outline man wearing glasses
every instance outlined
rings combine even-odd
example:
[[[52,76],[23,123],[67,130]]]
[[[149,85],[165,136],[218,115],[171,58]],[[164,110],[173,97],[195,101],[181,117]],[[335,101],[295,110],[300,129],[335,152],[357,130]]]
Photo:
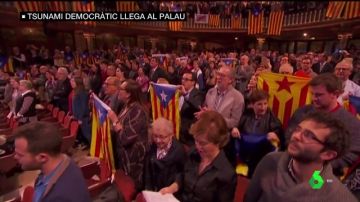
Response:
[[[179,86],[181,94],[180,101],[179,105],[181,110],[180,112],[181,116],[180,137],[180,141],[185,144],[189,146],[194,145],[194,140],[193,136],[189,134],[189,129],[192,124],[196,121],[194,114],[199,111],[204,100],[204,94],[198,90],[195,86],[197,78],[196,74],[192,72],[185,72],[182,77],[182,84],[183,85]]]
[[[342,80],[344,87],[344,92],[338,97],[338,101],[342,106],[343,100],[348,99],[348,96],[351,95],[355,96],[360,97],[360,86],[359,86],[354,82],[349,79],[350,74],[351,75],[353,68],[352,62],[352,58],[345,58],[339,63],[335,66],[335,72],[334,72],[337,77]]]
[[[350,202],[357,201],[355,197],[351,194],[332,172],[332,168],[329,162],[343,155],[349,144],[349,133],[344,124],[339,121],[328,114],[330,112],[314,112],[307,114],[301,122],[290,129],[291,137],[288,148],[286,152],[280,152],[270,153],[261,160],[256,169],[244,198],[244,202],[261,201],[317,201],[338,202],[336,201]],[[316,179],[324,180],[322,185],[320,181],[314,181],[321,184],[315,188],[311,184],[314,174],[320,172]]]
[[[216,86],[210,89],[207,93],[205,98],[204,105],[199,112],[195,113],[195,117],[199,118],[203,112],[210,110],[216,111],[222,115],[226,122],[229,131],[238,125],[244,109],[244,98],[242,94],[237,90],[233,86],[235,79],[235,70],[228,66],[224,65],[217,71],[216,78]],[[236,162],[236,157],[234,145],[234,138],[231,137],[230,141],[225,147],[225,152],[230,162],[235,166]]]
[[[349,112],[344,109],[337,101],[337,97],[342,93],[343,89],[343,85],[341,80],[331,73],[325,73],[319,75],[315,77],[309,82],[310,90],[312,94],[312,104],[299,108],[293,115],[289,123],[289,127],[297,125],[305,114],[310,112],[317,111],[322,111],[329,112],[329,115],[336,119],[344,124],[346,129],[350,132],[350,145],[347,152],[342,157],[335,159],[331,162],[335,175],[342,176],[344,167],[349,167],[359,158],[360,150],[360,121],[354,116]]]

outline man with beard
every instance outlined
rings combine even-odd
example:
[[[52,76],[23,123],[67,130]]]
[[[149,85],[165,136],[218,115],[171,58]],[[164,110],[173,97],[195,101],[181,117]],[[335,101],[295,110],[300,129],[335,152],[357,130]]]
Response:
[[[21,166],[23,170],[29,171],[32,170],[40,170],[40,173],[34,184],[34,192],[32,200],[34,202],[42,201],[43,202],[65,201],[72,202],[87,202],[91,201],[90,195],[88,191],[86,183],[80,169],[71,158],[66,155],[61,153],[62,133],[57,126],[47,122],[33,122],[16,129],[13,134],[15,138],[15,158]]]
[[[305,114],[310,112],[317,111],[322,111],[329,112],[329,115],[336,119],[344,124],[346,128],[350,133],[350,145],[348,151],[341,157],[336,159],[331,162],[334,172],[337,176],[341,176],[344,168],[349,167],[356,162],[359,157],[360,151],[360,121],[353,115],[342,107],[340,105],[337,101],[337,97],[343,92],[343,85],[341,80],[331,73],[325,73],[317,76],[312,79],[309,83],[310,91],[312,94],[312,104],[302,107],[295,111],[289,123],[289,127],[297,125]]]
[[[349,133],[343,124],[325,112],[311,112],[302,121],[291,129],[291,137],[287,152],[277,152],[269,154],[262,159],[258,165],[252,178],[244,199],[245,202],[259,201],[276,201],[280,202],[284,201],[320,201],[335,202],[339,201],[348,202],[353,202],[357,201],[356,199],[333,174],[330,161],[343,155],[349,144]],[[313,178],[315,172],[319,174],[318,178],[322,179],[323,183],[319,180]],[[311,186],[312,182],[319,186]]]

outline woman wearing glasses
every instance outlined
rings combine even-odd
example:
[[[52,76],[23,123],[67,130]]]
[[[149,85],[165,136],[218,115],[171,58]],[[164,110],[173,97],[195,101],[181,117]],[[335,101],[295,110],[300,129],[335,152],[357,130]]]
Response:
[[[118,156],[115,157],[126,174],[133,178],[137,190],[141,191],[143,184],[143,179],[144,159],[149,144],[148,137],[148,116],[141,102],[140,95],[141,89],[137,82],[133,80],[125,80],[118,88],[118,93],[119,99],[124,101],[125,105],[118,115],[113,111],[109,109],[108,115],[113,124],[113,128],[116,134],[116,144]]]
[[[180,142],[175,139],[174,134],[174,128],[172,122],[164,118],[160,117],[153,122],[151,130],[151,135],[153,142],[148,153],[147,154],[145,162],[145,190],[159,191],[159,190],[172,184],[175,180],[177,175],[182,174],[185,161],[186,154],[183,146]]]
[[[235,172],[222,149],[229,140],[229,136],[227,132],[227,125],[222,115],[214,111],[204,111],[201,115],[199,120],[191,126],[190,133],[194,136],[195,142],[195,148],[190,150],[187,161],[185,164],[184,171],[171,185],[160,190],[161,193],[175,193],[179,192],[180,200],[184,202],[233,202],[237,180]]]

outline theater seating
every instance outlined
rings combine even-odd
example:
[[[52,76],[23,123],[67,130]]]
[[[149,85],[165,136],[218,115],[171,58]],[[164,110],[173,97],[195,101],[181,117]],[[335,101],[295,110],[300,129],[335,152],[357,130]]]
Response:
[[[65,153],[74,145],[78,131],[79,127],[77,120],[72,120],[70,124],[70,131],[69,135],[65,136],[63,136],[63,141],[61,151]]]
[[[13,153],[11,154],[0,157],[0,174],[5,174],[15,167],[17,165],[17,161],[14,159],[14,155],[16,154]]]

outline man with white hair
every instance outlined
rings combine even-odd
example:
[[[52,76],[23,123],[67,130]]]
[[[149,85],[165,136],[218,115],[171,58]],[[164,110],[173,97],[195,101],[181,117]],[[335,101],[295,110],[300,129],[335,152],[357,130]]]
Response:
[[[67,112],[68,112],[68,97],[70,93],[72,88],[71,87],[70,81],[68,77],[68,71],[67,69],[63,67],[59,67],[56,76],[57,80],[56,83],[52,102],[55,106],[60,108],[60,110]]]
[[[351,95],[355,96],[360,97],[360,86],[358,85],[354,82],[349,79],[350,74],[351,75],[353,68],[352,62],[352,58],[345,58],[335,66],[335,75],[343,81],[344,91],[338,98],[337,100],[341,105],[343,104],[343,100],[348,99],[348,96]]]
[[[177,175],[181,174],[183,170],[183,165],[184,165],[186,156],[184,148],[181,143],[178,142],[174,136],[174,128],[172,122],[162,117],[160,117],[153,122],[151,130],[151,135],[153,142],[149,150],[145,159],[145,171],[144,175],[145,179],[145,189],[153,191],[160,191],[162,188],[170,186],[175,180]]]
[[[284,63],[286,64],[282,64],[279,68],[279,73],[281,74],[292,75],[294,70],[292,65],[288,63]]]

